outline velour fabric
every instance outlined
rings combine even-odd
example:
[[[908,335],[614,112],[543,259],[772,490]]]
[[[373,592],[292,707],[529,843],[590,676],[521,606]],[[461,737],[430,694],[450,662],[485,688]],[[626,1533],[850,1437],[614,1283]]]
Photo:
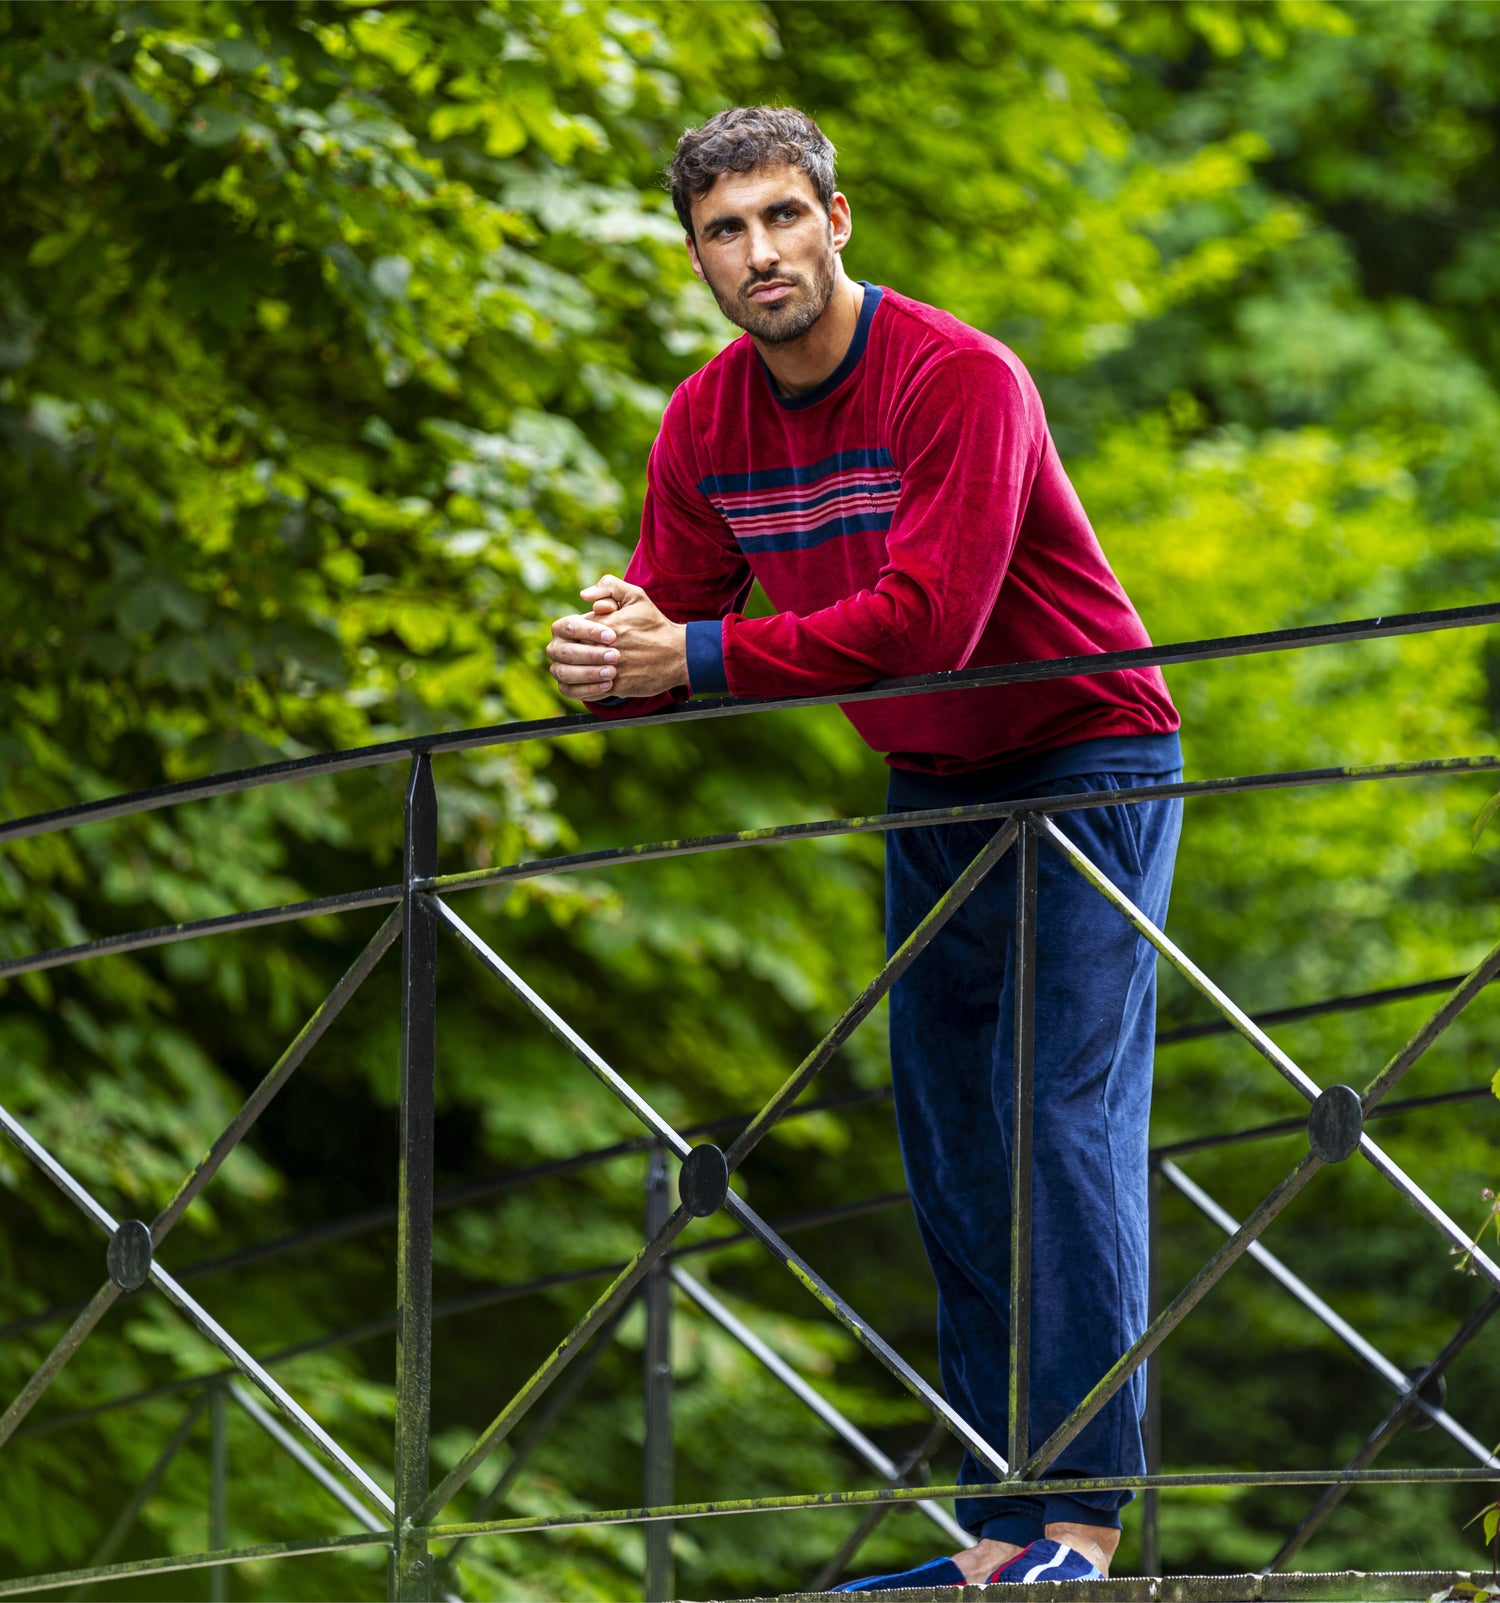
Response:
[[[1038,1447],[1145,1328],[1147,1295],[1147,1159],[1156,990],[1155,950],[1045,841],[1039,847],[1035,1029],[1030,1447]],[[921,1234],[937,1283],[940,1364],[948,1401],[1003,1455],[1007,1437],[1016,867],[1012,851],[992,871],[892,989],[890,1019],[894,1093],[903,1156]],[[969,1531],[1019,1543],[1038,1539],[1051,1519],[1115,1526],[1129,1493],[1069,1495],[1067,1478],[1141,1474],[1144,1377],[1139,1371],[1048,1470],[1046,1494],[1026,1498],[961,1500],[956,1517]],[[1059,813],[1059,826],[1154,923],[1165,922],[1182,804],[1176,799]],[[988,821],[897,830],[887,833],[887,943],[893,952],[999,827]],[[1017,794],[1043,796],[1176,780],[1180,769],[1156,775],[1089,773],[1018,785]],[[989,1482],[994,1476],[966,1455],[958,1478],[962,1484]]]
[[[639,541],[625,573],[673,621],[691,625],[691,689],[747,696],[834,694],[893,677],[1144,647],[1150,639],[1105,557],[1055,450],[1037,390],[1021,361],[1006,346],[940,310],[866,284],[859,331],[839,369],[818,389],[790,400],[779,396],[749,336],[742,336],[677,388],[651,453]],[[1180,724],[1159,670],[1146,669],[973,691],[953,691],[847,706],[844,710],[866,741],[898,768],[941,774],[963,772],[1096,738],[1168,734]],[[609,718],[656,709],[688,693],[677,691],[594,709]],[[759,580],[776,615],[748,618],[742,611],[753,580]]]

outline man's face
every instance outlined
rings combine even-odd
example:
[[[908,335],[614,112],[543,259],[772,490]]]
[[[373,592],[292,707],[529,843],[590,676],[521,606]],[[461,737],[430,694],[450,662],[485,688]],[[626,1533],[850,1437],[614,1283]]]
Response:
[[[835,194],[830,212],[825,212],[807,175],[795,166],[787,165],[719,175],[711,189],[692,203],[694,235],[687,244],[696,274],[710,287],[724,316],[762,342],[775,345],[800,338],[816,323],[830,301],[838,280],[837,257],[850,235],[849,208],[842,194]]]

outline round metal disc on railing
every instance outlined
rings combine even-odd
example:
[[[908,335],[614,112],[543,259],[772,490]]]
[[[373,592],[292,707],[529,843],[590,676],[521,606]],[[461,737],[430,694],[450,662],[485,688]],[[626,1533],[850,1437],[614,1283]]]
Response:
[[[1316,1156],[1328,1163],[1343,1163],[1358,1149],[1364,1126],[1362,1101],[1358,1093],[1347,1085],[1334,1085],[1325,1089],[1312,1105],[1307,1123],[1309,1145]]]
[[[126,1220],[119,1225],[109,1240],[107,1251],[107,1266],[110,1280],[123,1291],[134,1291],[145,1283],[151,1272],[153,1247],[150,1227],[138,1220]]]
[[[693,1148],[683,1160],[679,1178],[679,1194],[683,1205],[695,1216],[706,1217],[718,1210],[727,1196],[729,1177],[726,1156],[716,1145],[705,1143]]]

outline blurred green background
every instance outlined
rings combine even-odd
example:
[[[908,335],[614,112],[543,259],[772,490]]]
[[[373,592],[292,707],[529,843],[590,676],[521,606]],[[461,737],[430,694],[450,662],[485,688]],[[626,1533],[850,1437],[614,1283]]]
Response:
[[[1500,8],[1486,0],[1391,4],[859,3],[16,3],[0,3],[0,810],[11,816],[286,755],[560,711],[539,659],[546,621],[631,547],[647,449],[668,392],[730,333],[690,273],[658,174],[681,127],[735,101],[788,100],[816,115],[837,145],[855,219],[850,270],[941,305],[1010,342],[1035,372],[1065,462],[1154,638],[1165,641],[1476,602],[1500,593]],[[856,839],[649,865],[466,895],[455,904],[672,1119],[687,1123],[758,1105],[880,962],[880,841]],[[118,1215],[151,1217],[376,926],[375,913],[169,947],[0,985],[0,1095]],[[1199,801],[1188,810],[1171,930],[1252,1011],[1461,971],[1495,941],[1496,848],[1469,832],[1493,785],[1472,777]],[[444,867],[877,808],[883,768],[830,709],[571,738],[439,760]],[[22,843],[0,852],[0,956],[393,879],[404,774],[396,767],[283,787]],[[1483,752],[1500,721],[1500,651],[1482,629],[1174,670],[1190,777]],[[1249,1263],[1218,1287],[1165,1350],[1165,1467],[1316,1468],[1345,1460],[1389,1406],[1387,1389]],[[398,969],[389,957],[181,1226],[163,1257],[174,1270],[395,1198]],[[3,1455],[0,1572],[17,1575],[82,1564],[189,1407],[186,1395],[92,1409],[218,1367],[215,1352],[158,1298],[122,1300]],[[494,1175],[635,1135],[629,1116],[449,944],[441,961],[439,1185]],[[1359,1163],[1321,1174],[1267,1242],[1404,1367],[1430,1359],[1483,1292],[1388,1187]],[[724,1498],[872,1484],[871,1476],[725,1336],[680,1306],[675,1341],[679,1496]],[[639,1240],[644,1159],[638,1155],[438,1216],[439,1297],[617,1261]],[[391,1313],[394,1237],[380,1230],[195,1283],[210,1310],[262,1356]],[[90,1294],[102,1277],[98,1238],[8,1147],[0,1152],[0,1391],[12,1396],[66,1325],[14,1322]],[[736,1248],[690,1266],[898,1458],[923,1437],[920,1413],[759,1249]],[[641,1323],[637,1312],[504,1504],[518,1514],[639,1502]],[[588,1279],[436,1326],[434,1455],[449,1465],[595,1294]],[[888,1107],[786,1123],[743,1173],[745,1195],[772,1220],[901,1186]],[[1355,1492],[1298,1561],[1310,1568],[1478,1566],[1480,1488],[1382,1488]],[[933,1375],[931,1288],[905,1208],[798,1235],[798,1246],[900,1350]],[[857,1518],[835,1510],[688,1523],[675,1536],[683,1596],[759,1595],[808,1583]],[[475,1541],[455,1578],[465,1597],[608,1599],[641,1595],[638,1529]],[[1213,1039],[1162,1051],[1155,1129],[1160,1141],[1296,1114],[1300,1100],[1245,1045]],[[1223,1491],[1170,1496],[1161,1516],[1169,1572],[1257,1569],[1314,1494]],[[275,1373],[364,1461],[390,1462],[393,1344],[383,1336],[278,1362]],[[1466,1226],[1483,1219],[1500,1112],[1490,1100],[1382,1123],[1388,1149]],[[230,1421],[230,1540],[246,1544],[349,1529],[348,1516],[237,1413]],[[1426,1014],[1422,1001],[1277,1030],[1316,1079],[1362,1084]],[[147,1505],[123,1557],[207,1545],[206,1436],[202,1425]],[[234,1568],[230,1598],[383,1596],[378,1552]],[[1495,1071],[1496,1002],[1482,999],[1407,1082],[1413,1094],[1485,1084]],[[1252,1207],[1301,1150],[1296,1136],[1184,1162],[1230,1209]],[[1500,1437],[1500,1386],[1489,1338],[1453,1368],[1450,1406],[1487,1443]],[[1179,1286],[1216,1244],[1214,1227],[1169,1196],[1162,1219],[1164,1290]],[[814,1093],[881,1086],[888,1072],[877,1016]],[[861,1566],[920,1560],[939,1549],[916,1513],[885,1521]],[[1384,1463],[1463,1463],[1443,1434],[1405,1431]],[[203,1572],[96,1589],[98,1597],[205,1597]],[[1163,1025],[1200,1021],[1204,1007],[1168,977]],[[504,1449],[451,1511],[460,1518],[504,1467]],[[1119,1569],[1140,1563],[1135,1519]]]

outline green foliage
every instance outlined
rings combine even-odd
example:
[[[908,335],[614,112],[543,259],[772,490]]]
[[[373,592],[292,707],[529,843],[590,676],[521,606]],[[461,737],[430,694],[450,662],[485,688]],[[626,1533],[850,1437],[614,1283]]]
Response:
[[[837,142],[857,225],[849,267],[1001,333],[1033,366],[1082,499],[1158,640],[1470,602],[1495,594],[1500,496],[1499,9],[1487,4],[820,4],[263,3],[0,5],[0,468],[6,583],[0,590],[0,805],[9,816],[268,758],[558,711],[537,657],[545,621],[626,551],[663,400],[726,332],[689,271],[657,172],[680,126],[735,100],[782,98],[813,110]],[[879,843],[861,839],[660,862],[470,894],[459,909],[671,1119],[708,1120],[760,1103],[880,963]],[[119,1215],[152,1217],[376,926],[349,915],[34,974],[0,988],[0,1098]],[[1251,1010],[1463,970],[1491,946],[1499,869],[1468,840],[1485,784],[1387,781],[1194,804],[1180,867],[1173,935]],[[876,810],[881,772],[834,710],[666,729],[615,729],[440,761],[444,868],[481,867],[549,851]],[[393,879],[403,777],[396,769],[291,785],[13,845],[0,858],[0,956]],[[1492,745],[1500,717],[1500,658],[1479,631],[1182,669],[1172,679],[1196,776],[1466,754]],[[438,1215],[438,1297],[497,1297],[437,1325],[434,1462],[449,1466],[639,1241],[641,1157],[632,1155]],[[387,958],[166,1245],[173,1270],[393,1201],[398,995]],[[189,1406],[174,1385],[219,1361],[164,1303],[125,1299],[7,1450],[0,1560],[11,1574],[84,1563]],[[1322,1467],[1351,1455],[1387,1407],[1328,1331],[1242,1266],[1172,1339],[1163,1372],[1167,1466]],[[393,1236],[386,1227],[202,1279],[214,1314],[275,1371],[363,1463],[389,1464]],[[459,1184],[634,1136],[629,1116],[447,945],[441,972],[439,1185]],[[1322,1174],[1270,1245],[1404,1366],[1428,1362],[1472,1305],[1473,1288],[1395,1195],[1354,1164]],[[870,1477],[729,1339],[682,1307],[674,1340],[680,1490],[694,1499],[865,1485]],[[897,1458],[922,1437],[920,1414],[763,1253],[735,1245],[694,1267]],[[516,1514],[639,1502],[641,1329],[635,1314],[506,1499]],[[746,1168],[746,1196],[774,1219],[901,1186],[888,1109],[788,1122]],[[0,1319],[15,1321],[92,1293],[103,1255],[67,1206],[11,1152],[0,1153]],[[888,1210],[798,1236],[798,1247],[931,1374],[930,1291],[910,1218]],[[854,1521],[816,1513],[687,1524],[676,1535],[681,1590],[715,1596],[805,1584]],[[475,1541],[458,1565],[464,1596],[613,1598],[639,1587],[639,1531]],[[1433,1489],[1355,1493],[1305,1552],[1309,1567],[1468,1564],[1468,1499]],[[1288,1117],[1300,1103],[1244,1045],[1209,1038],[1162,1053],[1157,1139]],[[1260,1568],[1306,1505],[1298,1494],[1207,1493],[1165,1500],[1165,1560],[1173,1571]],[[270,1541],[347,1528],[347,1515],[233,1411],[231,1540]],[[1492,1105],[1393,1119],[1376,1133],[1451,1213],[1494,1179]],[[1290,1025],[1279,1037],[1318,1080],[1363,1084],[1426,1015],[1420,1002]],[[146,1506],[126,1556],[205,1544],[203,1425]],[[232,1596],[378,1596],[380,1554],[243,1566]],[[1184,1160],[1226,1207],[1247,1212],[1295,1160],[1295,1138]],[[1481,1000],[1411,1077],[1414,1093],[1488,1082],[1493,1002]],[[1212,1249],[1214,1232],[1169,1194],[1163,1202],[1163,1288],[1170,1293]],[[1454,1412],[1491,1437],[1500,1394],[1477,1345],[1451,1371]],[[832,1066],[820,1091],[879,1086],[886,1071],[878,1016]],[[56,1318],[0,1342],[0,1389],[12,1395],[64,1329]],[[872,1566],[930,1552],[921,1516],[893,1516],[864,1550]],[[1390,1462],[1453,1462],[1434,1432],[1398,1438]],[[452,1510],[461,1518],[502,1472],[503,1451]],[[500,1300],[505,1285],[577,1272],[527,1299]],[[1168,978],[1164,1022],[1202,1016]],[[199,1595],[193,1576],[154,1580],[151,1595]],[[166,1387],[133,1409],[65,1416]]]

